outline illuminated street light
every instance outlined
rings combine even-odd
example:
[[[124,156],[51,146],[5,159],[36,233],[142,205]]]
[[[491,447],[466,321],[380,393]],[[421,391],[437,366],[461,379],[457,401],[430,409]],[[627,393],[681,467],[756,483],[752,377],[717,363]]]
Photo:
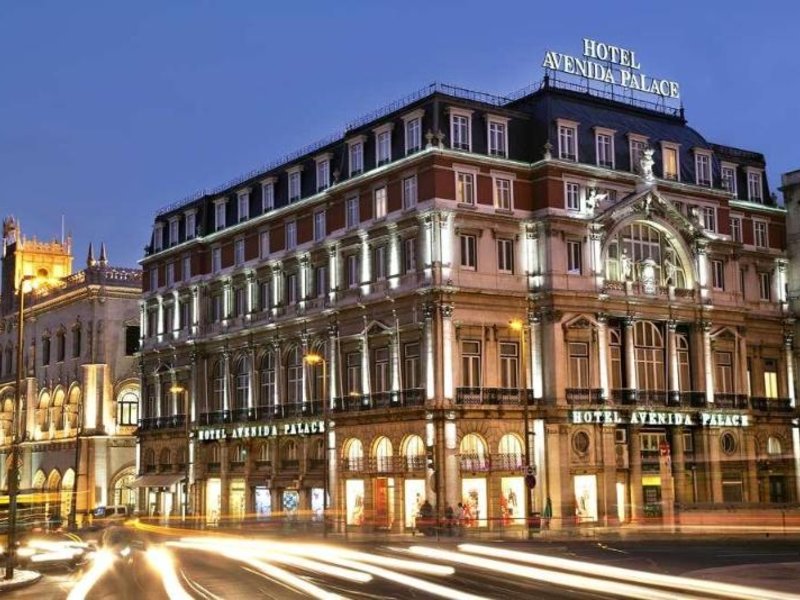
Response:
[[[26,433],[25,429],[20,430],[22,424],[19,421],[22,411],[23,397],[21,387],[24,371],[24,295],[26,291],[25,283],[30,283],[29,291],[37,288],[41,280],[32,275],[25,275],[20,280],[17,291],[18,303],[18,325],[16,387],[17,398],[13,409],[11,431],[11,463],[8,471],[9,521],[7,543],[5,580],[13,580],[16,557],[17,498],[19,490],[19,443]]]
[[[326,392],[327,372],[327,362],[321,354],[315,353],[309,353],[304,356],[304,362],[312,367],[321,364],[323,369],[322,384],[322,388],[323,432],[323,448],[324,452],[323,467],[323,537],[327,537],[327,517],[329,486],[329,471],[328,460],[329,462],[328,405]]]

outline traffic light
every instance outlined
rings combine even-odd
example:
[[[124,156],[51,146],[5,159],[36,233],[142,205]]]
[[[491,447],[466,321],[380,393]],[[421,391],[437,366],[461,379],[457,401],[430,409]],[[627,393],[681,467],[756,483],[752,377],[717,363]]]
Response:
[[[434,454],[434,446],[428,446],[426,452],[426,470],[431,471],[435,471]]]

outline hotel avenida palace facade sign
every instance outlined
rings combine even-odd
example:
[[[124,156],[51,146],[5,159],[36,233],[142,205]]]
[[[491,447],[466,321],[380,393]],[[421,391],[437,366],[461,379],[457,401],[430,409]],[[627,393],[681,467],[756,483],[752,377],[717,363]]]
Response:
[[[682,110],[612,99],[602,92],[548,78],[515,97],[499,97],[438,84],[349,124],[343,132],[234,181],[159,211],[145,257],[142,326],[143,412],[139,430],[141,509],[164,516],[190,511],[202,518],[269,519],[305,510],[319,519],[327,488],[336,524],[401,530],[413,527],[420,503],[427,498],[439,513],[462,502],[469,528],[523,527],[525,513],[552,507],[552,526],[629,522],[746,505],[767,509],[797,502],[796,344],[787,293],[786,213],[770,193],[763,154],[714,143],[687,125]],[[614,82],[677,99],[678,84],[643,76],[636,52],[585,39],[585,64],[548,52],[544,66],[606,80],[597,64],[614,70]],[[310,424],[285,436],[287,424]]]

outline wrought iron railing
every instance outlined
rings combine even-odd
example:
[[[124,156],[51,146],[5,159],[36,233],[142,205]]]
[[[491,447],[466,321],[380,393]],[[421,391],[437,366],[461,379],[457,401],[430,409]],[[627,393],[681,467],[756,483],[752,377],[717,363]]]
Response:
[[[752,397],[750,397],[750,405],[753,410],[768,412],[789,412],[796,410],[791,405],[791,399],[787,398]]]
[[[604,403],[603,396],[603,389],[573,388],[566,388],[565,393],[566,399],[568,404],[573,405],[602,404]]]
[[[529,389],[524,391],[520,388],[501,388],[479,387],[461,387],[456,388],[455,399],[456,404],[461,405],[515,405],[519,406],[522,394],[526,394],[528,404],[532,406],[535,402],[533,395],[533,391]]]
[[[739,409],[744,409],[748,408],[748,402],[747,395],[743,394],[727,393],[714,393],[714,403],[716,408]]]

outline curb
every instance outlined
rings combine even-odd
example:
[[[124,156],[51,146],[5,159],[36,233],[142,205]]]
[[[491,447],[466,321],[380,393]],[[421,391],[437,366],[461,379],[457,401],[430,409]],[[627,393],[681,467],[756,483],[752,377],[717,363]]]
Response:
[[[30,586],[40,581],[43,577],[42,573],[36,572],[34,577],[23,581],[14,582],[10,582],[6,583],[4,580],[0,579],[0,593],[12,591]]]

